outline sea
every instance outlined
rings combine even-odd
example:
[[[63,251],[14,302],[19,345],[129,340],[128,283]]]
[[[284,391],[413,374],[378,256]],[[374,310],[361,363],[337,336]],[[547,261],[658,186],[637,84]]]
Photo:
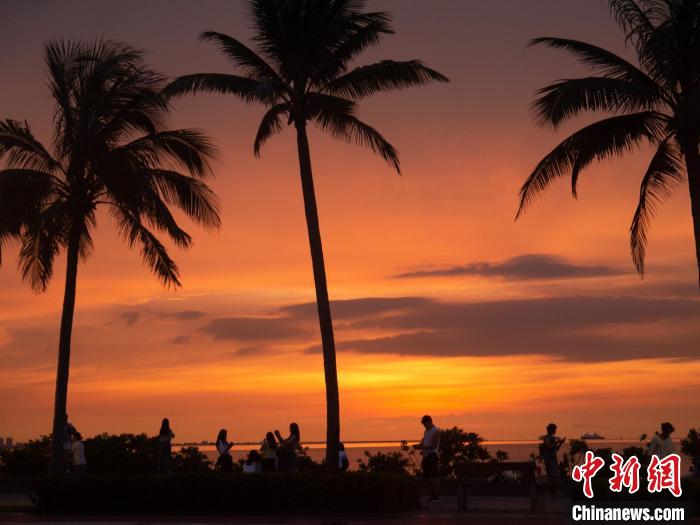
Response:
[[[344,441],[345,448],[350,464],[350,470],[358,469],[358,462],[365,458],[365,451],[374,454],[400,451],[401,441]],[[532,454],[537,453],[540,440],[505,440],[503,441],[486,441],[482,443],[494,457],[497,450],[507,451],[509,461],[524,461],[529,460]],[[620,451],[627,447],[634,446],[645,446],[645,441],[620,439],[616,440],[589,440],[588,444],[591,449],[610,448],[614,451]],[[245,458],[251,450],[259,450],[260,443],[236,443],[231,450],[234,461]],[[315,461],[319,462],[325,457],[325,443],[321,442],[302,443],[308,454]],[[198,444],[200,451],[206,454],[209,459],[215,461],[218,455],[214,444]],[[690,473],[690,459],[682,455],[681,465],[683,475]],[[568,441],[560,449],[560,455],[568,451]],[[674,440],[676,451],[680,450],[680,441]],[[421,460],[417,455],[417,461]]]

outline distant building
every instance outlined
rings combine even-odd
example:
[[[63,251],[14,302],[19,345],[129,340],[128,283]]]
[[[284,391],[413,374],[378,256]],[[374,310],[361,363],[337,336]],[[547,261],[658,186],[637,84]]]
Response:
[[[5,447],[10,448],[14,447],[13,446],[13,438],[11,437],[7,437],[5,440]]]
[[[4,438],[0,437],[0,449],[4,448]]]

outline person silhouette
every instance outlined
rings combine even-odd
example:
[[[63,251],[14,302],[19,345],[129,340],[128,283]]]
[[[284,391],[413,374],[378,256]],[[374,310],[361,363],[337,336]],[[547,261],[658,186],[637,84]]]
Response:
[[[66,412],[65,419],[65,430],[63,446],[64,466],[64,471],[71,472],[74,464],[73,459],[73,437],[77,431],[75,426],[69,421],[68,415]]]
[[[288,438],[283,438],[279,430],[275,430],[275,434],[278,440],[280,446],[278,450],[279,466],[280,470],[291,472],[296,472],[297,468],[297,450],[300,446],[300,430],[298,424],[293,422],[289,427],[290,434]]]
[[[661,432],[657,432],[652,439],[647,447],[647,451],[649,455],[656,455],[661,459],[675,452],[675,447],[671,438],[671,435],[675,430],[674,426],[668,422],[661,423]]]
[[[233,472],[233,462],[230,450],[233,445],[227,441],[227,429],[221,429],[217,435],[216,446],[219,456],[215,465],[220,469],[221,472],[228,473]]]
[[[344,443],[340,442],[339,445],[339,469],[342,473],[348,470],[350,465],[348,457],[345,448]]]
[[[556,436],[557,424],[551,423],[546,426],[546,434],[542,439],[541,452],[541,456],[544,463],[548,480],[552,491],[556,493],[557,489],[561,487],[562,483],[558,461],[557,453],[567,438],[560,438]]]
[[[82,435],[76,431],[72,435],[72,473],[78,475],[82,475],[86,473],[87,469],[87,463]]]
[[[429,481],[430,488],[430,495],[427,502],[440,502],[439,489],[439,462],[440,430],[433,422],[432,417],[428,415],[424,415],[421,420],[424,430],[424,436],[418,444],[413,445],[413,448],[421,451],[422,458],[421,467],[423,478]]]
[[[163,418],[158,437],[159,445],[159,454],[158,469],[159,473],[164,474],[169,473],[170,471],[172,448],[171,442],[175,435],[170,427],[169,418]]]
[[[262,466],[264,472],[273,472],[277,470],[277,455],[278,447],[273,432],[267,432],[264,440],[262,441],[260,450]]]

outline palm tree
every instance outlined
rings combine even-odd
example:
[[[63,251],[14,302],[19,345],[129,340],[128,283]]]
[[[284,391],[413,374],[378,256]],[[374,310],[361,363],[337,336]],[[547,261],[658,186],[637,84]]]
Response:
[[[139,245],[143,259],[163,285],[180,287],[178,268],[153,230],[165,233],[176,246],[187,248],[193,240],[177,223],[169,208],[174,206],[205,227],[219,228],[219,202],[204,181],[211,173],[208,162],[215,150],[203,133],[191,129],[168,130],[164,128],[168,105],[160,93],[165,79],[145,66],[142,53],[123,44],[99,41],[92,43],[58,41],[47,43],[45,50],[50,90],[55,102],[53,147],[50,152],[32,133],[27,123],[11,120],[0,121],[0,157],[6,156],[6,166],[0,173],[0,244],[19,243],[19,266],[22,276],[37,293],[45,290],[52,276],[55,257],[65,248],[67,255],[66,279],[60,330],[50,473],[59,476],[63,471],[62,447],[65,428],[71,338],[79,258],[86,259],[93,249],[92,235],[97,223],[96,209],[103,207],[109,212],[119,232],[130,246]]]
[[[594,72],[591,76],[557,81],[539,90],[533,109],[541,124],[557,128],[561,123],[586,111],[601,111],[609,113],[608,117],[587,126],[569,136],[540,161],[520,190],[520,204],[518,215],[557,178],[571,174],[572,193],[575,198],[579,173],[593,161],[616,156],[638,148],[644,142],[650,143],[656,150],[642,178],[638,205],[630,229],[632,259],[638,272],[643,276],[648,230],[657,206],[686,176],[688,181],[700,278],[700,117],[700,0],[610,0],[610,10],[635,50],[638,64],[634,64],[611,52],[588,43],[569,39],[549,37],[537,38],[530,44],[542,44],[571,54]]]
[[[306,125],[311,122],[337,138],[369,147],[399,172],[398,152],[379,132],[356,116],[357,101],[380,92],[448,80],[444,76],[416,61],[383,61],[350,69],[355,58],[367,48],[378,44],[383,36],[392,32],[389,13],[381,12],[364,12],[364,0],[249,0],[256,51],[234,38],[217,32],[203,32],[200,39],[215,42],[223,53],[240,69],[241,74],[200,73],[179,77],[166,90],[171,96],[193,92],[212,92],[232,94],[249,103],[260,103],[267,107],[254,140],[254,154],[259,156],[261,146],[286,124],[295,126],[301,182],[312,262],[323,351],[327,408],[327,432],[326,465],[331,472],[337,469],[339,434],[339,400],[334,339]]]

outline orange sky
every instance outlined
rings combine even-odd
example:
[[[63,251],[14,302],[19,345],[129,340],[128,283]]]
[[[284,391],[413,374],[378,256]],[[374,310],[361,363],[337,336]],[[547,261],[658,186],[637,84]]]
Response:
[[[646,280],[634,275],[626,237],[648,151],[588,169],[581,178],[578,202],[569,198],[567,181],[560,182],[515,224],[517,190],[532,166],[574,126],[555,134],[535,126],[527,110],[535,89],[550,81],[582,72],[572,61],[550,51],[523,48],[529,37],[552,35],[589,39],[624,53],[623,42],[603,3],[586,0],[482,3],[430,2],[387,0],[368,4],[394,13],[396,33],[363,60],[419,58],[451,78],[452,83],[376,97],[362,104],[361,114],[399,149],[404,175],[400,178],[369,152],[311,133],[311,144],[331,298],[335,303],[343,439],[387,439],[415,437],[421,414],[432,413],[439,425],[459,425],[493,439],[534,438],[551,419],[569,436],[592,430],[612,437],[633,437],[671,419],[680,432],[698,424],[700,316],[687,192],[679,191],[661,210],[652,228]],[[288,130],[265,146],[261,160],[253,158],[252,141],[262,110],[223,96],[202,96],[179,101],[171,125],[206,128],[221,150],[213,186],[223,200],[223,229],[216,235],[191,227],[196,245],[188,252],[174,252],[185,286],[177,292],[164,291],[116,235],[108,218],[100,216],[94,256],[80,268],[68,413],[83,433],[155,430],[162,416],[169,416],[179,439],[210,439],[225,425],[235,440],[255,439],[296,419],[306,439],[321,439],[324,425],[323,374],[313,307],[313,288],[293,136]],[[7,1],[0,4],[0,70],[7,72],[0,88],[0,118],[27,119],[43,140],[50,138],[51,109],[42,69],[42,42],[51,37],[91,38],[99,35],[149,49],[150,64],[170,74],[230,70],[213,46],[195,40],[203,29],[249,38],[241,3],[224,1],[126,1],[114,12],[101,2]],[[0,434],[24,440],[50,430],[63,264],[61,257],[49,292],[37,297],[20,281],[10,249],[0,272]]]

